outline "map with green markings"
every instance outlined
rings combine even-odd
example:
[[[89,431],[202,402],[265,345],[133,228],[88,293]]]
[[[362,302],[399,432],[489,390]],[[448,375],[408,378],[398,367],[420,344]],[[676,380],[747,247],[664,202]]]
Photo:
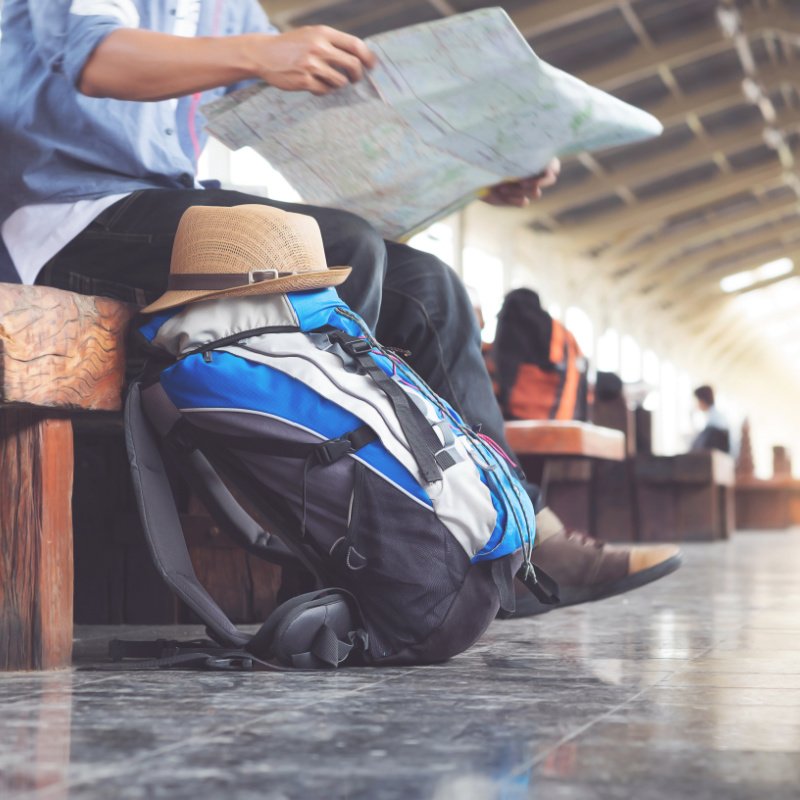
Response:
[[[230,148],[252,147],[286,178],[307,203],[344,208],[369,220],[388,239],[402,238],[475,199],[485,186],[539,173],[553,157],[617,146],[659,135],[663,126],[652,116],[540,60],[503,9],[490,8],[380,34],[365,40],[379,60],[366,79],[324,96],[285,92],[259,83],[203,107],[209,132]]]

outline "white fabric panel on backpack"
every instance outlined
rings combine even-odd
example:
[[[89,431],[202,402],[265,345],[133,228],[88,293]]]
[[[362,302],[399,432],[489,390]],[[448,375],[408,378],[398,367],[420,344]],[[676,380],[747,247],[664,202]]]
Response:
[[[320,350],[302,333],[267,334],[249,339],[247,351],[235,345],[218,349],[250,361],[264,364],[294,378],[322,396],[352,413],[376,432],[385,446],[411,473],[420,485],[425,485],[415,461],[407,445],[400,425],[389,399],[370,379],[356,373],[346,373],[338,356]]]
[[[489,542],[496,523],[496,514],[489,490],[479,477],[476,466],[471,460],[462,462],[444,471],[441,485],[426,485],[410,451],[390,401],[380,388],[365,376],[345,371],[338,355],[320,350],[302,333],[270,334],[248,339],[248,347],[260,352],[233,346],[220,349],[255,362],[265,364],[300,381],[322,396],[348,410],[374,430],[387,450],[405,466],[429,494],[436,514],[471,558]]]
[[[201,301],[187,305],[184,310],[167,320],[159,329],[151,343],[175,356],[179,356],[212,342],[240,333],[264,327],[299,327],[299,321],[285,294],[275,294]]]

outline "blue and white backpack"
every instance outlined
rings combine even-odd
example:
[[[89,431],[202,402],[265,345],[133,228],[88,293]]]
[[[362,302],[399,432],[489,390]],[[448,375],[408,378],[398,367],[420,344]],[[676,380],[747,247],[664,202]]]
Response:
[[[148,317],[139,329],[154,356],[141,379],[132,386],[126,407],[126,436],[142,520],[155,563],[172,588],[207,625],[209,634],[227,655],[214,654],[209,646],[155,652],[163,663],[250,666],[273,662],[296,667],[335,666],[339,664],[394,665],[439,662],[465,650],[480,637],[501,608],[513,610],[513,580],[518,573],[545,603],[555,595],[534,573],[530,563],[534,534],[534,509],[511,461],[492,441],[473,430],[393,352],[381,346],[332,288],[313,291],[207,300]],[[252,552],[279,563],[300,562],[314,575],[319,590],[281,605],[254,637],[236,628],[197,580],[190,561],[161,456],[176,464],[224,528]],[[248,506],[246,513],[232,492]]]

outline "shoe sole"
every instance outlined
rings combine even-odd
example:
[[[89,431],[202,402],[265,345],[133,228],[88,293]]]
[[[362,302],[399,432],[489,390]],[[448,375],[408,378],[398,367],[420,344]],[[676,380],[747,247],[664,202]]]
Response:
[[[508,618],[520,618],[542,614],[556,609],[587,602],[597,601],[628,592],[666,576],[679,568],[682,562],[682,557],[680,553],[654,566],[601,586],[567,590],[561,594],[559,602],[553,605],[545,605],[532,595],[521,599],[517,597],[517,609],[512,613],[504,616]]]

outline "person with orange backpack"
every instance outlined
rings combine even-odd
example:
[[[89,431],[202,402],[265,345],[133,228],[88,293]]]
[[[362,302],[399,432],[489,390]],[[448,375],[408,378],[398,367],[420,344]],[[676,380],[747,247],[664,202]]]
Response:
[[[499,402],[506,419],[540,419],[569,420],[586,418],[587,379],[587,363],[573,335],[543,308],[538,294],[533,290],[522,288],[510,292],[506,297],[498,317],[497,332],[491,355],[495,371],[495,379]]]

